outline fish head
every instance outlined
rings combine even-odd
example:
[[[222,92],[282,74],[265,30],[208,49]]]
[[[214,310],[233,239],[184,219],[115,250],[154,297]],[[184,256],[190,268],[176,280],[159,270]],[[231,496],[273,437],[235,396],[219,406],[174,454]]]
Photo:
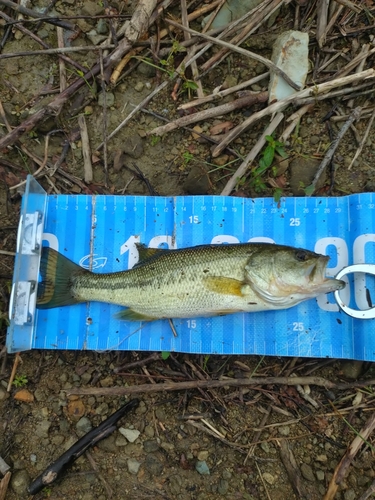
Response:
[[[346,282],[326,277],[325,275],[329,257],[324,255],[317,254],[308,250],[276,245],[270,245],[253,253],[246,265],[247,280],[253,290],[264,300],[281,308],[294,305],[306,299],[313,298],[320,294],[332,292],[344,288]]]

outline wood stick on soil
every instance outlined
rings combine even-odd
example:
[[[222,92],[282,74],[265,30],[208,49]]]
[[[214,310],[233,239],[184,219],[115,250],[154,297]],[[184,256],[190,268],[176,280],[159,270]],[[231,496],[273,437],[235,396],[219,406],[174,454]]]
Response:
[[[306,187],[306,196],[310,196],[314,193],[317,184],[321,176],[325,169],[332,159],[335,152],[341,140],[352,124],[356,120],[359,118],[361,111],[361,106],[354,109],[349,118],[346,122],[341,128],[336,138],[332,143],[325,155],[310,186]]]
[[[339,463],[336,468],[332,477],[326,493],[323,500],[333,500],[336,494],[338,487],[347,475],[350,465],[361,448],[365,443],[375,428],[375,413],[373,413],[354,439]]]
[[[330,0],[318,0],[317,7],[317,20],[316,37],[319,47],[322,48],[325,43],[327,23],[328,9]]]
[[[347,383],[335,383],[321,377],[266,377],[262,378],[235,379],[213,380],[199,380],[179,382],[168,382],[161,384],[144,384],[128,387],[114,387],[104,388],[100,387],[84,388],[74,388],[67,390],[67,395],[86,395],[121,396],[131,394],[186,390],[201,388],[206,389],[225,387],[244,387],[268,385],[272,384],[292,386],[299,385],[315,385],[323,387],[327,389],[345,389],[355,387],[366,387],[375,384],[375,380],[372,379]]]
[[[286,73],[279,68],[271,61],[257,54],[219,39],[215,38],[203,33],[198,32],[189,28],[183,26],[169,19],[166,19],[167,22],[173,26],[189,32],[194,35],[198,37],[206,39],[215,44],[220,45],[226,48],[262,63],[271,70],[279,76],[283,78],[290,86],[296,90],[299,90],[300,88],[296,83],[292,81]]]
[[[147,135],[154,135],[161,136],[180,127],[191,125],[193,123],[210,119],[214,117],[229,113],[237,109],[241,109],[249,106],[257,102],[261,96],[258,94],[256,95],[252,95],[240,98],[234,101],[189,115],[184,116],[163,126],[157,127],[148,132]]]
[[[226,96],[243,89],[268,77],[269,75],[269,71],[251,79],[241,83],[237,85],[221,91],[215,92],[209,95],[202,98],[196,99],[187,103],[178,106],[177,110],[183,110],[203,104],[208,102],[217,101]]]
[[[298,499],[306,499],[311,497],[306,490],[301,474],[300,469],[297,464],[295,457],[291,449],[287,440],[281,440],[278,442],[280,449],[280,457],[287,472],[288,477],[294,491]]]
[[[8,7],[21,14],[31,17],[35,19],[43,18],[44,22],[58,26],[62,28],[74,31],[75,25],[67,21],[61,20],[55,17],[51,17],[47,16],[43,13],[40,13],[25,7],[9,0],[0,0],[0,4],[4,5]]]
[[[348,168],[349,171],[352,167],[354,163],[360,155],[364,146],[366,142],[373,123],[375,116],[375,108],[368,123],[366,130],[358,148]]]
[[[360,6],[353,3],[349,0],[334,0],[338,3],[350,9],[356,13],[358,14],[359,13],[364,9],[364,6]]]
[[[7,489],[11,478],[11,472],[8,471],[3,478],[0,483],[0,500],[5,500],[6,498]]]
[[[282,120],[284,116],[282,113],[277,113],[275,117],[260,137],[255,145],[246,157],[242,163],[230,179],[221,193],[222,196],[229,196],[235,187],[239,180],[246,172],[249,167],[266,143],[265,137],[272,134]]]
[[[44,119],[50,116],[58,114],[62,107],[73,94],[89,81],[100,73],[100,64],[98,61],[83,77],[79,78],[69,86],[66,90],[54,98],[47,106],[43,107],[10,132],[0,140],[0,150],[11,145],[23,135],[31,130]],[[121,40],[118,46],[104,61],[104,69],[111,68],[120,61],[123,56],[131,49],[134,41],[134,37],[137,30],[143,31],[141,27],[145,27],[148,22],[147,14],[150,10],[144,7],[148,5],[151,7],[156,4],[156,0],[149,1],[143,0],[138,5],[133,15],[129,29],[125,32],[132,38],[125,38]],[[0,16],[4,17],[1,11]]]
[[[21,359],[20,354],[17,352],[15,356],[11,374],[10,377],[7,388],[7,392],[10,392],[16,373],[19,362],[20,364]]]
[[[241,124],[231,130],[231,131],[213,151],[213,157],[217,157],[228,145],[251,125],[266,116],[283,110],[287,106],[292,103],[297,99],[313,96],[327,92],[334,88],[347,85],[351,83],[375,76],[375,70],[371,68],[363,72],[323,83],[311,88],[306,88],[270,105],[266,108],[256,113],[254,113]]]
[[[53,50],[57,53],[58,49],[50,49],[49,45],[47,44],[36,35],[32,32],[26,28],[20,23],[16,23],[13,19],[0,10],[0,17],[7,21],[7,23],[14,23],[14,27],[37,42],[37,43],[43,47],[47,50]],[[65,55],[60,51],[62,55],[61,57],[68,63],[74,67],[75,67],[81,71],[85,72],[87,68],[85,68],[77,62]],[[33,52],[31,51],[24,54],[26,57]],[[2,54],[0,58],[6,58],[6,55]],[[34,51],[37,52],[39,51]]]
[[[84,167],[84,179],[86,183],[91,183],[93,179],[93,172],[91,160],[91,151],[87,126],[86,121],[84,115],[79,115],[78,120],[78,124],[80,129],[82,148]]]
[[[375,53],[375,47],[370,50],[361,52],[345,66],[335,73],[332,78],[334,79],[345,76],[353,70],[362,60],[366,59]]]
[[[204,93],[202,83],[198,77],[198,68],[195,60],[191,63],[191,67],[193,79],[197,86],[197,94],[199,98],[204,97]],[[181,0],[181,18],[183,26],[189,28],[188,14],[187,9],[186,0]],[[188,31],[184,31],[184,37],[185,41],[189,41],[191,39],[191,35]],[[194,48],[190,47],[187,51],[187,57],[194,54]]]
[[[112,137],[128,123],[138,111],[148,104],[155,95],[168,85],[169,82],[167,80],[163,82],[140,103],[135,107],[123,121],[120,125],[118,125],[114,131],[108,135],[107,140],[111,139]],[[96,149],[98,150],[102,148],[105,142],[102,142]]]
[[[374,480],[367,490],[357,499],[360,500],[367,500],[371,497],[373,497],[373,495],[375,492],[375,480]]]
[[[66,89],[67,85],[67,79],[65,62],[60,56],[59,61],[59,65],[60,87],[60,92],[62,92]],[[64,32],[62,28],[57,26],[56,30],[57,34],[57,41],[59,49],[64,48],[64,35],[63,37]]]
[[[279,139],[281,142],[285,142],[290,136],[297,125],[300,121],[303,115],[310,111],[313,108],[314,104],[306,104],[300,108],[287,119],[287,122],[291,122],[289,124],[282,134]]]
[[[0,60],[5,59],[17,57],[27,57],[37,55],[47,55],[62,54],[73,52],[77,52],[98,51],[98,46],[80,46],[78,47],[71,47],[51,48],[39,50],[20,52],[1,54],[0,56]],[[105,47],[107,48],[112,48],[116,47],[112,44]],[[67,62],[72,62],[72,60],[68,60]],[[78,65],[81,69],[81,66],[76,64],[77,67]],[[87,68],[84,68],[86,72]]]
[[[282,3],[289,3],[290,0],[269,0],[268,2],[264,2],[253,9],[248,13],[250,16],[241,32],[234,36],[230,41],[230,43],[237,46],[242,43],[252,34],[278,9],[279,9]],[[215,54],[207,61],[202,66],[202,71],[206,72],[211,69],[212,69],[218,64],[223,61],[230,52],[227,48],[224,48]]]

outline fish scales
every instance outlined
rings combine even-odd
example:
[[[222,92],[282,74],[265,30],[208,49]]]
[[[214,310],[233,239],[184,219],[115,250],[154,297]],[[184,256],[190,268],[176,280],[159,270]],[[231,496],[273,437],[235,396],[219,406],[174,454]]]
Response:
[[[220,314],[232,310],[246,310],[246,300],[254,302],[255,294],[251,297],[239,297],[235,295],[227,295],[209,290],[205,284],[208,277],[225,277],[243,282],[245,281],[245,267],[250,255],[255,251],[256,247],[237,246],[233,248],[227,247],[202,247],[200,252],[189,248],[163,253],[140,266],[125,272],[105,274],[83,274],[74,280],[73,293],[84,300],[89,299],[95,301],[110,302],[126,306],[137,312],[141,312],[147,316],[154,317],[185,317],[209,315],[216,311]],[[212,254],[215,249],[215,260]]]

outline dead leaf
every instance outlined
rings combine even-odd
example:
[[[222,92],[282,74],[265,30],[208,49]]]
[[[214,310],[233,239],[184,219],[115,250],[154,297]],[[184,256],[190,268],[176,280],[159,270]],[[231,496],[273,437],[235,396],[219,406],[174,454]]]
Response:
[[[24,402],[33,402],[34,400],[34,396],[29,390],[25,389],[22,389],[15,393],[14,398],[16,400]]]
[[[231,129],[234,127],[234,123],[230,121],[226,121],[215,125],[214,126],[210,128],[210,135],[213,136],[224,133],[226,133]]]

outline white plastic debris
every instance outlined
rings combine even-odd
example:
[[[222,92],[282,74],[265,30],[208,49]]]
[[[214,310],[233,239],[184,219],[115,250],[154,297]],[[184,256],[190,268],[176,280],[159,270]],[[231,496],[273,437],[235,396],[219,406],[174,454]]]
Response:
[[[284,33],[277,38],[273,47],[272,60],[277,67],[284,71],[292,80],[302,88],[304,87],[308,71],[308,50],[309,38],[307,33],[291,30]],[[276,74],[271,71],[269,87],[269,103],[273,101],[282,99],[296,92],[282,77]]]

